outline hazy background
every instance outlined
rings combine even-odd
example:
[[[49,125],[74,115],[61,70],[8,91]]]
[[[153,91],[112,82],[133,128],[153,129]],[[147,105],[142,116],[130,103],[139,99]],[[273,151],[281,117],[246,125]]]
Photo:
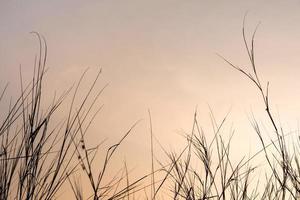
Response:
[[[103,94],[99,105],[103,103],[104,107],[91,129],[90,135],[93,145],[107,137],[109,145],[117,141],[136,120],[143,119],[132,134],[121,147],[122,151],[118,155],[118,159],[122,161],[126,158],[130,163],[129,168],[136,168],[138,174],[150,169],[149,124],[147,109],[151,109],[154,134],[167,149],[179,149],[184,143],[181,134],[191,130],[194,110],[197,106],[200,123],[207,129],[207,135],[212,134],[210,124],[208,104],[210,105],[219,121],[230,109],[229,125],[234,127],[236,131],[234,139],[236,156],[241,152],[253,151],[260,146],[247,118],[253,110],[258,119],[264,122],[263,108],[256,89],[243,77],[222,61],[215,53],[220,54],[237,64],[246,68],[248,63],[241,32],[243,16],[249,11],[246,24],[247,32],[250,36],[255,26],[261,21],[256,40],[257,63],[259,72],[265,81],[269,80],[271,101],[276,117],[280,112],[280,118],[284,128],[288,131],[297,129],[300,107],[299,101],[300,93],[300,83],[299,79],[300,69],[300,1],[284,0],[263,0],[239,1],[195,0],[181,1],[153,0],[149,1],[137,0],[128,1],[96,0],[85,1],[67,0],[36,1],[30,0],[0,0],[0,88],[10,81],[9,96],[19,93],[19,65],[22,64],[23,76],[29,78],[33,70],[32,65],[38,46],[37,40],[28,32],[37,31],[45,36],[48,46],[48,74],[47,95],[52,96],[55,91],[64,91],[78,79],[85,69],[90,67],[85,85],[101,66],[103,71],[98,89],[109,83],[108,87]],[[155,143],[156,153],[160,158],[160,148]]]

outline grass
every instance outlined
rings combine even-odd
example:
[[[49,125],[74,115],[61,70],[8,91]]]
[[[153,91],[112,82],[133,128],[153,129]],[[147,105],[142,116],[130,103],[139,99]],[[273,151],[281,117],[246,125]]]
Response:
[[[132,126],[128,131],[117,143],[113,145],[105,152],[100,153],[105,154],[105,158],[100,169],[96,170],[93,167],[93,162],[98,150],[99,146],[88,148],[85,141],[85,137],[89,127],[101,108],[101,106],[95,113],[91,113],[92,109],[96,104],[104,88],[97,92],[96,95],[92,96],[93,91],[101,73],[101,69],[97,74],[88,91],[80,101],[80,104],[75,106],[75,100],[79,91],[80,84],[84,78],[85,72],[81,77],[75,87],[68,90],[57,98],[53,98],[51,105],[46,109],[41,107],[43,92],[43,82],[46,71],[47,47],[45,39],[37,33],[32,33],[37,36],[39,43],[40,50],[34,65],[34,72],[31,82],[25,86],[23,85],[22,74],[20,70],[20,81],[21,93],[17,100],[10,102],[8,112],[3,119],[0,129],[0,180],[0,199],[54,199],[62,186],[69,182],[76,199],[83,199],[82,190],[79,180],[72,181],[71,176],[76,172],[80,170],[88,177],[89,183],[84,189],[90,187],[93,192],[90,196],[94,199],[117,199],[123,197],[139,183],[143,179],[139,179],[123,188],[116,187],[122,179],[115,179],[110,183],[103,183],[103,178],[105,175],[111,159],[121,143],[130,133],[135,125]],[[66,118],[54,125],[50,126],[53,120],[53,115],[57,112],[61,105],[70,94],[73,93]],[[7,86],[6,85],[1,95],[0,101],[4,97]],[[91,103],[87,104],[89,99]]]
[[[229,199],[239,200],[260,199],[300,199],[300,175],[299,140],[289,144],[286,138],[288,133],[283,130],[273,114],[269,96],[269,83],[264,85],[262,79],[258,73],[255,58],[255,38],[256,28],[249,42],[245,35],[245,25],[243,24],[242,34],[249,59],[249,69],[243,69],[227,59],[220,56],[231,67],[249,80],[254,85],[263,104],[266,117],[273,130],[274,136],[270,142],[266,140],[260,124],[253,115],[251,123],[260,141],[262,149],[249,157],[244,157],[238,162],[232,162],[231,152],[233,132],[227,140],[222,134],[227,119],[227,115],[219,122],[211,111],[210,115],[213,129],[213,138],[208,140],[197,119],[197,110],[195,113],[191,132],[185,136],[187,143],[185,148],[176,152],[169,152],[162,148],[168,160],[163,162],[155,160],[154,137],[150,110],[149,115],[151,171],[138,179],[132,180],[125,161],[118,174],[112,175],[107,172],[111,165],[112,159],[121,144],[128,137],[138,122],[134,124],[119,140],[105,151],[98,149],[102,144],[92,147],[87,146],[87,135],[90,126],[102,107],[95,109],[98,105],[98,100],[106,86],[96,92],[95,86],[101,75],[101,68],[84,96],[78,100],[81,83],[85,76],[85,71],[77,83],[58,97],[53,97],[52,103],[47,107],[42,106],[44,94],[43,85],[46,72],[47,52],[46,40],[38,33],[32,32],[37,37],[39,45],[39,52],[34,64],[34,70],[32,78],[29,84],[25,84],[20,69],[20,94],[18,98],[9,102],[7,113],[4,113],[0,128],[0,199],[54,199],[59,198],[59,192],[62,187],[69,187],[73,194],[75,200],[92,199],[96,200],[103,199],[136,199],[143,194],[142,199],[184,199],[188,200]],[[258,182],[252,181],[263,169],[258,166],[252,165],[252,161],[259,155],[263,155],[264,163],[269,167],[264,172],[264,181]],[[54,114],[58,112],[64,102],[70,97],[71,101],[65,118],[55,124]],[[0,104],[5,96],[8,84],[0,94]],[[102,163],[95,163],[95,158],[99,155],[103,157]],[[82,178],[87,179],[83,188]],[[108,182],[104,180],[105,176],[111,178]]]

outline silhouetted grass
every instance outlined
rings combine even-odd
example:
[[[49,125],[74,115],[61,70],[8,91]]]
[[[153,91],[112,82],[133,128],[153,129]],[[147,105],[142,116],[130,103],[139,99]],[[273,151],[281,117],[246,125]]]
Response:
[[[234,64],[221,56],[220,57],[249,80],[258,90],[258,94],[261,98],[264,106],[264,111],[274,132],[274,136],[269,143],[264,138],[262,129],[253,115],[251,123],[262,145],[262,149],[248,159],[243,158],[237,164],[233,164],[230,151],[232,145],[230,136],[229,141],[225,142],[221,134],[221,130],[226,119],[226,116],[219,124],[212,113],[211,118],[214,134],[214,138],[208,142],[205,136],[205,131],[200,128],[195,112],[195,115],[192,133],[186,136],[188,143],[183,153],[178,156],[174,153],[167,153],[173,167],[166,170],[168,178],[172,180],[173,185],[171,192],[173,199],[187,199],[191,200],[202,199],[278,199],[299,199],[300,174],[299,155],[299,141],[295,141],[291,145],[286,142],[286,133],[274,117],[270,104],[269,91],[269,82],[264,86],[257,71],[255,58],[254,40],[257,26],[252,36],[249,44],[245,35],[245,27],[243,23],[242,35],[250,63],[250,67],[249,71]],[[270,169],[265,171],[265,180],[260,179],[256,184],[250,182],[251,175],[259,173],[262,169],[255,166],[251,166],[251,162],[255,157],[263,152],[264,160]],[[192,160],[201,163],[196,169],[192,167]],[[195,158],[191,159],[192,155]]]
[[[21,91],[19,97],[15,100],[11,100],[8,106],[8,111],[4,116],[0,126],[0,199],[43,199],[47,200],[58,198],[59,190],[64,186],[68,186],[77,200],[90,199],[98,200],[103,199],[136,199],[138,195],[145,193],[142,199],[176,199],[196,200],[219,199],[247,200],[251,199],[299,199],[300,185],[299,140],[289,145],[286,140],[287,134],[273,115],[269,95],[269,83],[264,85],[257,70],[254,44],[256,28],[249,43],[245,35],[245,25],[243,24],[242,33],[250,66],[248,70],[240,67],[222,57],[231,67],[239,72],[248,79],[256,88],[264,106],[265,113],[274,133],[274,137],[270,142],[266,141],[263,131],[255,117],[251,118],[251,123],[261,143],[262,149],[249,157],[244,157],[238,162],[232,162],[231,149],[234,145],[231,141],[233,132],[226,141],[222,135],[227,118],[227,114],[219,123],[212,112],[210,113],[213,130],[213,138],[209,141],[205,136],[205,132],[199,124],[196,110],[194,117],[192,130],[185,138],[187,142],[186,147],[182,150],[177,152],[169,152],[162,148],[168,160],[155,162],[154,139],[151,116],[149,110],[151,171],[135,180],[130,179],[126,161],[119,172],[114,175],[106,173],[111,166],[111,160],[121,144],[131,133],[137,122],[123,135],[118,142],[112,145],[104,152],[98,150],[102,143],[95,147],[88,147],[85,141],[89,139],[86,135],[91,124],[102,107],[92,113],[105,86],[93,96],[95,86],[101,74],[101,69],[96,75],[90,87],[80,101],[79,105],[75,104],[81,83],[85,76],[84,72],[77,84],[58,97],[54,97],[52,103],[46,108],[42,106],[44,76],[46,72],[47,46],[44,38],[35,32],[39,42],[39,52],[35,61],[32,79],[28,85],[24,85],[20,69],[20,83]],[[52,122],[54,115],[60,108],[65,99],[71,95],[71,100],[66,118],[53,126]],[[252,177],[264,170],[257,166],[252,166],[252,162],[259,154],[264,154],[264,160],[269,169],[264,172],[264,179],[254,183]],[[102,163],[94,164],[95,158],[99,154],[104,156]],[[1,102],[9,85],[5,85],[0,95]],[[83,187],[82,181],[78,174],[87,179]],[[104,181],[105,176],[109,177],[110,181]],[[146,193],[150,190],[150,196]]]
[[[91,96],[93,91],[101,73],[101,69],[97,74],[88,91],[81,100],[80,104],[75,106],[75,100],[79,91],[79,87],[86,73],[82,75],[75,88],[71,88],[57,98],[54,97],[51,105],[47,108],[42,107],[43,85],[44,76],[46,71],[47,47],[45,40],[42,36],[35,32],[33,32],[38,38],[40,50],[35,62],[32,80],[29,85],[23,86],[22,74],[20,69],[20,79],[21,93],[16,101],[11,100],[8,111],[3,120],[0,126],[0,199],[54,199],[62,186],[69,182],[74,193],[76,199],[85,199],[89,198],[98,199],[118,199],[124,197],[127,193],[135,188],[142,178],[124,187],[118,187],[119,182],[125,177],[118,177],[114,179],[109,183],[103,183],[103,178],[106,174],[109,163],[112,157],[122,142],[130,133],[135,125],[133,125],[123,137],[106,151],[100,153],[106,155],[101,167],[97,169],[93,169],[93,162],[99,146],[88,148],[85,142],[85,136],[88,129],[101,107],[94,113],[91,112],[102,92],[104,88],[97,92],[96,96]],[[63,102],[70,93],[73,93],[66,118],[53,127],[48,125],[53,121],[52,117],[58,110]],[[73,174],[80,170],[88,177],[89,183],[83,189],[79,180],[72,178]],[[83,197],[83,191],[91,186],[93,193],[88,196]],[[6,85],[0,97],[1,101],[7,88]],[[92,100],[89,105],[88,100]]]

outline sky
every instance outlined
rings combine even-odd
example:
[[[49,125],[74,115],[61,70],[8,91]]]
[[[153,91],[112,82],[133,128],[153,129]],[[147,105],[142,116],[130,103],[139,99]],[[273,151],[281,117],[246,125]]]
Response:
[[[138,0],[96,0],[84,1],[74,0],[28,1],[14,0],[0,0],[0,88],[10,81],[9,96],[19,93],[19,68],[20,64],[25,78],[29,78],[33,70],[32,66],[38,47],[37,39],[29,32],[36,31],[46,37],[48,48],[48,62],[49,72],[47,76],[51,83],[46,85],[47,95],[52,96],[54,91],[63,91],[73,84],[88,67],[86,86],[101,66],[103,72],[97,89],[101,89],[105,84],[109,84],[102,96],[99,104],[104,104],[103,109],[92,126],[90,136],[94,142],[109,138],[108,143],[116,142],[136,121],[143,119],[123,145],[118,158],[130,160],[131,165],[142,173],[145,169],[149,170],[150,154],[148,108],[151,112],[154,135],[167,149],[182,148],[185,142],[181,135],[191,130],[193,119],[193,113],[197,110],[200,123],[208,130],[207,135],[211,134],[209,107],[211,107],[217,119],[221,120],[230,110],[229,123],[237,131],[234,139],[237,143],[236,150],[248,152],[252,148],[260,148],[248,118],[252,111],[263,123],[265,119],[263,105],[255,87],[246,79],[227,65],[217,54],[221,55],[245,69],[249,69],[249,64],[242,37],[243,16],[247,13],[245,28],[249,38],[256,25],[260,22],[255,41],[257,67],[264,84],[269,80],[271,104],[275,114],[287,131],[293,130],[297,127],[300,107],[299,103],[300,85],[299,79],[300,69],[300,25],[300,0],[253,0],[249,1],[233,0],[190,0],[186,1],[168,0],[154,0],[150,1]],[[156,143],[156,153],[160,154],[159,147]]]

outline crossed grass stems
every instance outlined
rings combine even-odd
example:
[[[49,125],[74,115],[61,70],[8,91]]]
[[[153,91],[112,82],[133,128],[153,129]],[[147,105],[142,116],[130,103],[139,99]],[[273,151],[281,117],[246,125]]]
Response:
[[[43,199],[47,200],[59,198],[59,190],[68,183],[76,200],[89,199],[139,199],[141,191],[145,191],[142,199],[162,199],[166,198],[191,200],[222,199],[244,200],[253,199],[298,199],[300,190],[299,141],[288,145],[286,139],[287,134],[276,120],[270,108],[269,89],[269,83],[264,86],[257,71],[255,59],[254,43],[256,28],[249,43],[247,40],[243,23],[242,35],[251,66],[249,72],[220,56],[224,61],[251,81],[256,87],[264,105],[266,114],[274,133],[274,138],[268,144],[263,136],[261,127],[253,116],[251,122],[263,148],[247,159],[243,157],[236,165],[231,160],[230,154],[232,134],[227,142],[222,137],[223,127],[227,118],[227,114],[219,124],[211,111],[211,119],[214,137],[208,141],[197,119],[197,110],[195,114],[191,133],[186,135],[187,145],[179,154],[162,149],[169,161],[164,164],[154,157],[154,138],[150,110],[149,115],[151,158],[151,171],[133,181],[129,181],[129,173],[126,162],[119,172],[114,176],[107,174],[111,160],[120,145],[129,135],[138,122],[133,125],[118,142],[111,146],[104,152],[98,152],[101,143],[95,147],[88,148],[85,141],[89,128],[102,106],[94,111],[99,98],[106,86],[93,95],[96,84],[101,74],[101,69],[78,106],[74,104],[82,81],[86,73],[86,70],[77,83],[58,97],[54,97],[50,106],[45,110],[41,107],[43,92],[43,79],[46,72],[47,50],[46,41],[39,33],[33,32],[37,37],[39,42],[39,52],[36,56],[32,80],[27,86],[23,85],[22,74],[20,69],[20,78],[21,94],[15,101],[11,100],[8,107],[8,111],[0,125],[0,199]],[[264,154],[265,161],[270,170],[265,173],[265,183],[252,183],[251,174],[255,173],[258,167],[252,167],[250,162],[260,154]],[[51,122],[54,115],[65,100],[72,92],[73,94],[66,118],[53,126]],[[75,177],[78,173],[83,174],[87,179],[88,184],[83,188],[80,179]],[[104,156],[102,163],[94,163],[95,158],[99,153]],[[0,102],[2,102],[8,86],[6,84],[0,96]],[[111,176],[110,182],[104,181],[104,176]],[[192,162],[197,162],[198,166],[194,168]],[[289,145],[293,147],[291,151],[288,147]],[[150,189],[150,196],[146,191]],[[89,188],[88,194],[84,191]]]

